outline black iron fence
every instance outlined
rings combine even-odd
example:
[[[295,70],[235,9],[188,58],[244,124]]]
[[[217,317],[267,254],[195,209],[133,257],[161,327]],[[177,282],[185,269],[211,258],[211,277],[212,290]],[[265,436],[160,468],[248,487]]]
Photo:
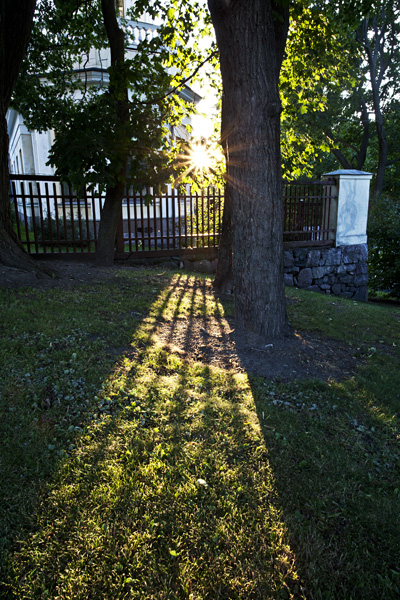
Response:
[[[155,195],[153,188],[146,188],[140,193],[127,193],[123,201],[121,218],[116,241],[116,256],[151,256],[180,254],[184,251],[195,251],[199,249],[217,249],[221,232],[223,208],[223,191],[210,187],[194,194],[190,187],[178,190],[168,186],[168,192]],[[11,203],[13,220],[16,233],[28,252],[32,254],[70,254],[91,253],[95,251],[104,195],[95,191],[87,191],[78,195],[68,186],[61,183],[56,177],[11,174]],[[290,245],[328,245],[334,242],[335,229],[332,225],[333,210],[336,199],[332,193],[332,181],[313,184],[284,184],[284,243]]]

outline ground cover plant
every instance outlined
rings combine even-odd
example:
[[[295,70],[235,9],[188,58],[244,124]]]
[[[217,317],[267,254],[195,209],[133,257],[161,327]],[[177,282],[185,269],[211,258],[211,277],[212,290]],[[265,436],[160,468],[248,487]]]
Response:
[[[400,454],[399,441],[400,391],[400,309],[359,303],[292,289],[288,290],[288,309],[298,345],[289,344],[286,359],[281,348],[249,348],[265,364],[272,353],[297,369],[260,376],[255,365],[251,372],[240,344],[235,358],[232,302],[214,296],[210,279],[163,269],[109,269],[106,277],[81,277],[51,289],[0,287],[1,324],[0,513],[0,598],[61,599],[111,598],[217,600],[287,598],[325,599],[398,598],[400,593]],[[327,341],[340,355],[330,374],[323,359]],[[301,347],[312,345],[312,351],[301,353]],[[340,362],[346,365],[340,377]]]

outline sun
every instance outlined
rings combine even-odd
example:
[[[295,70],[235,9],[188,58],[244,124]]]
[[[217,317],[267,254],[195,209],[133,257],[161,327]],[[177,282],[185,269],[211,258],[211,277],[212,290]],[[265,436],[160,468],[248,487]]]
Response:
[[[205,144],[199,143],[194,143],[188,150],[188,160],[193,166],[193,168],[196,172],[201,171],[199,172],[209,171],[212,165],[213,157],[210,149],[205,146]]]
[[[184,171],[175,182],[175,185],[181,182],[184,178],[190,174],[195,177],[200,177],[200,178],[209,173],[214,172],[216,163],[222,159],[216,148],[214,148],[204,140],[196,142],[192,142],[187,145],[184,151],[178,157],[179,165],[184,168]]]

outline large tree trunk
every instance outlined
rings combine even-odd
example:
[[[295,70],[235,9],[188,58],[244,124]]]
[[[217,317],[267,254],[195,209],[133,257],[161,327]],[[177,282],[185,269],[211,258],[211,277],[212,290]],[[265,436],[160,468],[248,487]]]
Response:
[[[287,329],[283,271],[283,206],[280,152],[280,115],[281,107],[278,88],[279,74],[288,30],[288,7],[286,3],[267,0],[208,0],[219,49],[225,104],[224,120],[227,130],[221,134],[226,141],[227,170],[232,206],[233,252],[236,328],[238,332],[250,332],[269,339],[283,336]]]
[[[109,91],[114,101],[118,123],[121,133],[119,168],[114,185],[108,186],[106,193],[106,199],[101,214],[98,240],[96,252],[96,260],[99,265],[108,266],[113,264],[116,234],[121,213],[126,177],[129,152],[128,140],[124,139],[124,126],[129,123],[129,111],[128,88],[121,70],[125,60],[125,36],[123,30],[119,27],[116,15],[116,5],[115,0],[101,0],[104,22],[110,46],[111,56],[110,84]]]
[[[225,187],[224,204],[221,236],[219,241],[218,258],[216,274],[214,282],[214,288],[221,293],[232,293],[233,289],[233,267],[232,236],[232,214],[231,191],[231,184],[227,178]],[[228,151],[226,135],[229,130],[226,118],[225,100],[223,96],[222,101],[221,128],[221,144],[224,151],[226,163],[228,159]]]
[[[8,148],[9,144],[6,120],[6,115],[10,102],[13,90],[32,30],[34,9],[36,4],[36,0],[0,0],[0,7],[0,263],[10,266],[30,270],[40,270],[36,263],[23,249],[17,239],[12,226],[10,210],[8,158]]]
[[[225,188],[222,230],[219,242],[217,268],[214,283],[215,290],[220,293],[231,294],[233,290],[232,237],[232,206],[230,198],[230,187],[227,181]]]

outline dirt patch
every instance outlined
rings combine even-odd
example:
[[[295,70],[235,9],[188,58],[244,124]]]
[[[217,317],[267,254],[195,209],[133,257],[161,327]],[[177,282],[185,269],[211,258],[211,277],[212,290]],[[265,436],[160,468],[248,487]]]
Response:
[[[185,359],[239,371],[244,370],[255,375],[271,379],[288,380],[309,378],[341,380],[352,375],[362,360],[354,355],[354,350],[348,345],[340,341],[324,338],[317,333],[298,331],[285,339],[262,344],[257,340],[242,340],[236,335],[234,319],[223,317],[208,318],[190,316],[186,319],[177,319],[171,322],[159,321],[156,325],[154,332],[156,342],[167,349]],[[118,286],[117,274],[122,269],[133,269],[126,266],[117,266],[102,268],[90,263],[55,261],[46,261],[44,265],[53,275],[38,278],[35,273],[0,266],[0,287],[20,288],[29,287],[40,289],[67,288],[113,279]],[[184,284],[187,292],[192,285],[194,292],[196,287],[203,289],[205,283],[194,279]]]
[[[339,380],[352,376],[361,360],[354,356],[354,350],[346,344],[330,339],[326,339],[315,333],[297,331],[283,340],[275,340],[268,344],[250,343],[237,338],[233,319],[199,318],[192,318],[185,320],[180,319],[169,323],[158,323],[155,332],[156,341],[168,351],[188,360],[193,360],[220,367],[240,371],[244,370],[249,373],[271,379],[288,380],[307,378],[316,378],[324,380]]]
[[[0,264],[0,287],[17,288],[31,287],[37,289],[51,289],[55,288],[66,289],[76,286],[97,281],[103,281],[111,279],[117,275],[118,271],[124,268],[132,268],[123,266],[99,267],[94,263],[90,261],[82,262],[75,262],[51,260],[47,260],[39,263],[46,271],[42,275],[38,275],[33,271],[26,271],[4,266]]]

